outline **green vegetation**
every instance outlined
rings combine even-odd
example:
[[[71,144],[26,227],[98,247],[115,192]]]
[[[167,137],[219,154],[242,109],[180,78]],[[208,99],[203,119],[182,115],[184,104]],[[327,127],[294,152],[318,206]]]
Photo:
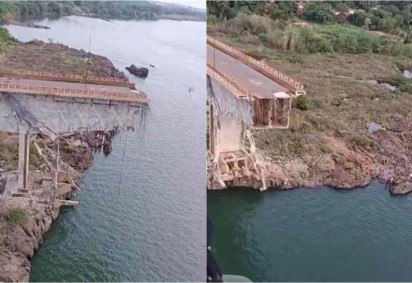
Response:
[[[309,21],[310,21],[323,24],[331,23],[335,23],[335,17],[334,10],[331,4],[326,4],[322,2],[320,3],[310,3],[306,5],[305,10],[303,14],[303,18]]]
[[[408,79],[402,76],[394,76],[396,77],[391,77],[383,79],[380,81],[388,83],[397,87],[397,89],[401,92],[412,94],[412,79]]]
[[[301,110],[307,110],[319,107],[321,106],[321,102],[318,100],[309,98],[305,96],[300,96],[294,101],[296,105],[296,109],[297,108]]]
[[[197,9],[170,4],[160,5],[152,2],[140,1],[13,1],[7,1],[5,2],[0,2],[0,23],[4,23],[16,20],[29,20],[38,19],[46,17],[57,17],[65,15],[91,15],[104,18],[123,19],[129,20],[134,19],[154,20],[162,18],[172,18],[178,16],[190,19],[204,20],[205,16],[204,12]]]
[[[303,12],[297,13],[297,2],[266,2],[225,1],[221,2],[208,2],[208,18],[209,30],[227,34],[242,43],[263,44],[267,47],[282,51],[294,52],[302,54],[313,53],[346,53],[355,54],[370,53],[396,55],[412,58],[412,31],[410,27],[412,22],[412,4],[407,5],[402,2],[361,2],[313,2],[305,3]],[[380,31],[386,33],[378,33],[373,31]],[[302,19],[309,22],[302,22]]]
[[[72,13],[74,9],[74,3],[70,1],[63,1],[59,2],[55,1],[17,1],[13,2],[0,2],[0,22],[3,23],[14,20],[26,20],[40,18],[46,16],[53,16],[57,17],[61,15],[68,14]]]
[[[12,207],[10,208],[6,208],[3,213],[3,216],[7,222],[11,224],[13,226],[21,226],[25,224],[28,220],[29,216],[26,210],[20,207]]]
[[[376,31],[381,31],[399,35],[404,35],[410,31],[410,26],[412,22],[412,3],[404,1],[330,1],[308,2],[304,3],[304,11],[299,11],[299,1],[278,1],[274,3],[266,1],[222,1],[220,2],[208,1],[208,18],[215,20],[229,20],[235,18],[238,14],[243,13],[249,15],[253,14],[270,18],[274,20],[290,20],[296,17],[315,23],[327,24],[348,22],[353,25]]]
[[[75,152],[76,148],[76,146],[74,145],[75,144],[69,143],[65,145],[64,144],[63,151],[69,154]]]
[[[18,145],[16,144],[0,144],[0,160],[3,160],[7,166],[5,169],[8,170],[13,170],[17,169],[18,161]]]
[[[16,40],[9,34],[7,30],[1,27],[0,28],[0,54],[6,52],[9,48]]]

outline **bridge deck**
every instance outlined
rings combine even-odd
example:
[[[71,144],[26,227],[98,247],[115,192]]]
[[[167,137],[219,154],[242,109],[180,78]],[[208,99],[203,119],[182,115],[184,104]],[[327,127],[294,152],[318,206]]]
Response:
[[[263,74],[214,47],[209,44],[207,46],[207,63],[226,76],[230,78],[238,85],[247,91],[253,96],[260,98],[273,98],[273,94],[277,92],[288,92],[288,90]]]
[[[0,77],[0,92],[6,92],[23,93],[36,94],[60,96],[81,98],[110,100],[119,101],[125,101],[147,103],[147,98],[144,93],[132,90],[127,87],[121,86],[102,85],[77,83],[58,81],[51,81],[27,79],[23,79]]]

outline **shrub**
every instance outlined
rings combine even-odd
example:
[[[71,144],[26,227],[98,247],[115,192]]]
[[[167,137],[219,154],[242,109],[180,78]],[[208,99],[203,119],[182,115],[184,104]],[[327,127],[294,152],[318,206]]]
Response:
[[[20,207],[13,207],[11,208],[7,208],[4,213],[4,216],[5,220],[13,226],[20,226],[24,225],[27,221],[28,220],[28,216],[27,211]]]
[[[407,94],[412,94],[412,83],[408,83],[410,84],[406,84],[399,87],[399,90],[402,92],[409,93]]]
[[[304,28],[300,30],[297,41],[297,51],[299,51],[303,53],[328,53],[333,51],[332,45],[331,45],[330,41],[327,40],[318,34],[313,30],[310,28]]]
[[[18,164],[18,145],[16,144],[1,144],[0,147],[0,160],[4,161],[6,165],[6,170],[14,170],[17,168]]]
[[[76,146],[74,144],[70,143],[66,144],[63,148],[63,151],[67,153],[71,153],[75,152],[76,148]]]
[[[313,128],[312,124],[308,121],[304,119],[306,118],[304,117],[298,113],[294,114],[293,112],[290,116],[290,123],[289,128],[291,132],[296,133],[303,133],[311,131]]]
[[[335,21],[335,16],[334,11],[331,6],[320,2],[321,3],[315,3],[307,5],[307,6],[303,15],[306,20],[311,21],[318,23],[324,24],[329,23],[334,23]]]
[[[273,7],[270,13],[270,15],[272,19],[280,19],[287,20],[293,17],[293,2],[289,1],[281,1],[276,5],[271,6]]]
[[[296,105],[296,109],[297,108],[301,110],[308,110],[319,107],[321,106],[321,102],[318,100],[309,98],[305,96],[299,96],[295,101]]]
[[[217,18],[215,15],[211,14],[210,14],[208,15],[207,16],[207,23],[212,25],[216,24],[218,19]]]
[[[372,141],[371,141],[370,137],[364,134],[353,134],[352,138],[351,136],[351,141],[354,146],[365,147],[369,147],[372,145]]]
[[[266,33],[260,33],[258,36],[259,40],[263,42],[267,42],[268,40],[268,34]]]
[[[236,17],[226,22],[225,23],[225,30],[230,34],[234,36],[238,36],[242,35],[251,34],[255,35],[267,33],[271,28],[271,20],[257,15],[248,15],[244,13],[239,13]]]
[[[388,83],[397,87],[400,92],[402,92],[412,94],[412,79],[408,79],[402,76],[397,76],[395,77],[391,77],[380,80],[380,82],[384,82]]]

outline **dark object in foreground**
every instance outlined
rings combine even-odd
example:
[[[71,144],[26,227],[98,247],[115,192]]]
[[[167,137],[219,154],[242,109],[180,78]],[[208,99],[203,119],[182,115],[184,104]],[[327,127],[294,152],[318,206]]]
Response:
[[[130,67],[126,67],[126,71],[127,70],[131,73],[139,77],[146,78],[148,75],[149,70],[148,69],[143,67],[139,68],[137,68],[133,63]]]
[[[207,220],[207,282],[223,282],[222,279],[222,273],[217,263],[212,254],[211,243],[212,235],[213,231],[213,227],[212,223],[208,217]]]

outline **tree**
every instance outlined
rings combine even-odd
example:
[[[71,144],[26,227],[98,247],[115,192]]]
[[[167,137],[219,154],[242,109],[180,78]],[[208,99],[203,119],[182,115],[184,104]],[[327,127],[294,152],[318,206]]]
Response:
[[[307,6],[303,15],[305,19],[315,22],[323,24],[330,23],[334,23],[335,21],[335,16],[334,11],[331,6],[323,3],[314,3],[312,4]]]
[[[271,12],[270,13],[270,17],[273,19],[280,19],[287,20],[293,17],[294,6],[292,1],[282,1],[277,4],[278,5],[273,5],[273,8]]]
[[[231,4],[227,1],[208,1],[207,4],[207,10],[208,14],[213,15],[214,15],[220,20],[225,20],[233,18],[236,14],[235,15],[234,11],[229,4]]]

